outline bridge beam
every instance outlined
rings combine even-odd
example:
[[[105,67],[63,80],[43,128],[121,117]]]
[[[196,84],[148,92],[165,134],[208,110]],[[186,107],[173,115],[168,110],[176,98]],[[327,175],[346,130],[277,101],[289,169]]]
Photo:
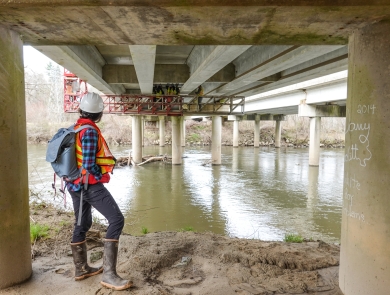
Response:
[[[276,74],[282,71],[295,66],[303,62],[305,62],[323,55],[329,52],[340,48],[342,46],[275,46],[275,51],[269,54],[266,62],[254,65],[249,71],[243,71],[242,75],[237,75],[236,79],[228,83],[208,94],[213,95],[231,95],[237,93],[237,89],[241,89],[243,86],[260,81],[265,78]],[[244,59],[245,55],[244,54],[239,57]]]
[[[344,46],[340,48],[298,65],[279,72],[280,78],[274,81],[266,81],[271,83],[253,83],[235,92],[236,95],[239,94],[247,97],[287,86],[331,74],[347,70],[348,66],[348,46]],[[266,79],[261,80],[265,81]]]
[[[303,102],[302,104],[302,101],[298,108],[298,116],[307,117],[345,117],[346,115],[346,106],[332,105],[308,105]]]
[[[1,55],[0,62],[0,136],[2,144],[0,151],[0,161],[1,165],[0,176],[0,227],[2,231],[0,238],[0,289],[28,280],[32,273],[30,236],[29,205],[26,130],[26,123],[23,58],[23,44],[20,37],[17,33],[0,26],[0,51]]]
[[[196,89],[200,85],[222,69],[239,56],[251,46],[245,45],[243,46],[195,46],[188,59],[188,63],[190,67],[191,76],[184,84],[181,89],[181,94],[187,94]]]
[[[152,94],[153,87],[155,62],[156,52],[156,45],[131,45],[129,46],[137,77],[138,81],[141,92],[141,94]]]
[[[126,92],[122,85],[109,85],[102,77],[103,73],[102,68],[106,62],[97,50],[95,46],[35,46],[36,49],[41,52],[60,65],[64,66],[82,80],[86,81],[98,90],[106,94],[121,94]]]

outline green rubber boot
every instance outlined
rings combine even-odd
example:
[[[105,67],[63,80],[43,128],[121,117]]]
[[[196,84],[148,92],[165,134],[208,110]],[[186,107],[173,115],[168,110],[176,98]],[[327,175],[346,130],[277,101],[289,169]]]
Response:
[[[73,257],[73,259],[75,266],[75,279],[76,281],[85,279],[85,278],[96,275],[102,272],[103,271],[103,267],[96,268],[92,267],[89,266],[87,262],[87,256],[86,241],[82,241],[84,242],[74,243],[70,243]]]
[[[117,291],[124,290],[130,288],[133,284],[131,281],[122,279],[121,277],[117,275],[116,268],[118,251],[118,247],[119,241],[117,240],[110,240],[106,239],[104,243],[103,270],[104,268],[101,284],[106,287]]]

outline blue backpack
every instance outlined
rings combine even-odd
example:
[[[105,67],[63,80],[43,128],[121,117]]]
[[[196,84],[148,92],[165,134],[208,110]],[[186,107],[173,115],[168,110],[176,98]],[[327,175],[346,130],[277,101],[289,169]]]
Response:
[[[73,181],[79,178],[81,172],[79,168],[77,168],[77,164],[75,146],[75,135],[82,130],[87,128],[91,128],[96,130],[93,126],[89,125],[84,125],[76,129],[74,129],[75,124],[67,128],[60,128],[50,141],[48,143],[46,154],[46,161],[51,163],[51,165],[56,175],[57,175],[62,179],[68,181]]]

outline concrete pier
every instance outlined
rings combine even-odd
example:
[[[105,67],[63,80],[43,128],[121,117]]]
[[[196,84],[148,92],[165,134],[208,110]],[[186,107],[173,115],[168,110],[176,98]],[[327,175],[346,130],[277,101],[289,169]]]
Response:
[[[0,140],[2,144],[0,151],[0,227],[2,231],[0,238],[0,289],[23,282],[31,276],[32,272],[31,256],[29,206],[26,130],[25,92],[23,58],[23,44],[18,34],[0,26]]]
[[[212,123],[212,165],[220,165],[221,163],[221,155],[222,127],[222,117],[220,116],[213,116]]]
[[[141,118],[141,127],[142,125],[141,129],[142,133],[141,137],[142,143],[142,147],[144,147],[145,131],[145,118],[143,115]]]
[[[321,121],[321,117],[311,117],[310,120],[310,134],[309,155],[309,166],[319,166],[320,150],[320,137]]]
[[[137,164],[142,162],[142,140],[143,142],[142,133],[142,129],[143,129],[142,125],[143,121],[141,117],[142,116],[132,116],[132,157],[135,163],[137,163]]]
[[[171,117],[172,129],[172,164],[175,165],[181,165],[182,163],[181,142],[181,122],[180,117],[174,116]]]
[[[383,295],[389,294],[390,286],[390,207],[389,203],[390,177],[390,156],[389,152],[390,140],[390,122],[389,118],[390,102],[390,85],[389,81],[390,73],[390,22],[384,22],[369,26],[357,31],[349,38],[349,64],[347,110],[345,141],[344,188],[343,199],[339,285],[345,295],[364,295],[368,294]]]
[[[281,120],[276,120],[275,123],[275,144],[274,144],[276,148],[280,148],[281,144]]]
[[[160,147],[164,147],[165,145],[165,117],[163,116],[159,116],[159,145]]]
[[[259,147],[260,143],[260,115],[256,115],[254,123],[254,147],[257,148]]]
[[[238,147],[239,143],[239,122],[236,118],[236,120],[234,120],[233,125],[233,147]]]
[[[180,117],[180,121],[181,123],[180,127],[181,139],[181,147],[185,147],[186,145],[186,121],[184,117]]]

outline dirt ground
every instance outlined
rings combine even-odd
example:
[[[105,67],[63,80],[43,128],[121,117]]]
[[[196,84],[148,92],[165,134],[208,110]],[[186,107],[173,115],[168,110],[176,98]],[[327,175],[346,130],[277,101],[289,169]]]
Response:
[[[224,295],[236,294],[247,295],[310,294],[333,295],[343,295],[338,286],[339,247],[321,241],[298,243],[272,242],[232,238],[210,233],[178,232],[163,232],[151,233],[138,237],[123,234],[120,239],[118,265],[117,270],[122,277],[133,281],[134,287],[125,291],[113,291],[100,286],[101,274],[78,282],[73,280],[74,268],[69,245],[73,224],[73,213],[61,211],[50,206],[34,204],[31,208],[31,223],[47,224],[50,228],[48,236],[35,242],[32,246],[33,266],[33,274],[30,280],[22,284],[0,291],[0,294],[52,295],[69,294],[79,295],[84,294],[100,295],[107,294],[126,294],[143,295],[164,294],[193,295],[197,294]],[[101,237],[104,237],[105,226],[94,224],[90,236],[87,240],[89,257],[94,257],[98,260],[90,265],[102,265],[101,255],[103,250]]]

